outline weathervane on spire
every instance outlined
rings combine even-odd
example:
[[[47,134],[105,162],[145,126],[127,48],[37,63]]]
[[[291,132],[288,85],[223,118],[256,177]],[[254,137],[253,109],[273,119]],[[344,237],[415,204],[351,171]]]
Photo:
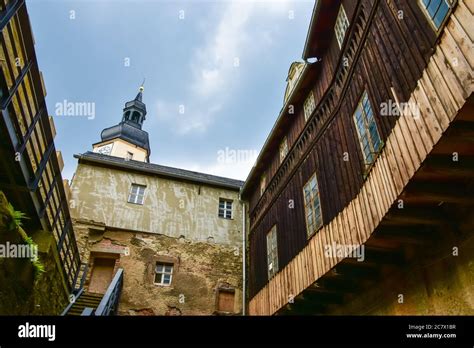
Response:
[[[143,91],[144,89],[145,78],[144,78],[142,83],[140,87],[139,88],[140,91]]]

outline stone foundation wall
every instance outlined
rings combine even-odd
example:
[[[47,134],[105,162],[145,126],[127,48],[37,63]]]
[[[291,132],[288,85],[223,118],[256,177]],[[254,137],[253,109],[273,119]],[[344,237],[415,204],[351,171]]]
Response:
[[[216,314],[217,294],[219,288],[235,289],[234,300],[234,312],[225,314],[237,314],[242,312],[242,257],[238,248],[212,243],[196,242],[183,238],[176,238],[158,234],[118,230],[89,222],[74,220],[74,227],[83,261],[89,263],[89,269],[93,269],[93,259],[103,253],[116,253],[117,259],[115,269],[124,268],[124,282],[119,310],[119,315],[209,315]],[[174,264],[174,268],[171,286],[161,286],[153,284],[155,264],[160,261]],[[85,283],[87,288],[90,280],[90,271]]]

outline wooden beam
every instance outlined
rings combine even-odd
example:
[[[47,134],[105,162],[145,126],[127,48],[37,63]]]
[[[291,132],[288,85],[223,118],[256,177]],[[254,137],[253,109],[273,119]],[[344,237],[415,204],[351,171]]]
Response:
[[[450,126],[446,132],[446,134],[450,139],[451,137],[457,142],[474,142],[474,122],[461,120],[463,121],[456,121]]]
[[[402,209],[392,209],[383,219],[381,223],[382,226],[399,226],[400,228],[404,228],[402,226],[422,225],[427,226],[438,226],[445,223],[446,219],[443,215],[438,209],[434,209],[406,207]]]
[[[401,233],[397,234],[379,233],[376,234],[371,237],[370,240],[377,241],[381,240],[395,242],[399,243],[401,245],[405,244],[414,245],[423,245],[427,243],[429,239],[421,236],[417,236],[405,234],[403,234],[403,230],[401,229]]]
[[[474,204],[474,192],[464,185],[456,183],[441,185],[439,183],[417,182],[413,182],[402,194],[400,198],[411,202],[417,200],[439,202],[445,202],[463,204]]]
[[[425,162],[415,175],[417,180],[423,179],[440,177],[459,178],[465,179],[468,178],[474,178],[474,156],[464,156],[460,153],[457,161],[453,161],[453,155],[431,155]]]

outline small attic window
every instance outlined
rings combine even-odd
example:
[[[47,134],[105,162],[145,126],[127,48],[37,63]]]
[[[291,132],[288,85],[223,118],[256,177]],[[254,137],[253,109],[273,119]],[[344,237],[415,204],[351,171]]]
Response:
[[[340,48],[342,48],[342,44],[343,44],[346,31],[349,26],[349,22],[346,14],[342,5],[341,4],[340,9],[337,18],[335,28],[336,37]]]

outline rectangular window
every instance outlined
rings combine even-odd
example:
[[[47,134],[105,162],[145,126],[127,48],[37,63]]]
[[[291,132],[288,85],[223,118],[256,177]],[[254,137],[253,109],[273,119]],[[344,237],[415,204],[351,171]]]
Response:
[[[340,48],[341,48],[344,41],[345,34],[347,29],[349,26],[349,22],[346,14],[342,5],[341,4],[339,11],[336,22],[335,27],[335,32],[338,43]]]
[[[127,162],[128,160],[132,160],[133,158],[133,153],[129,152],[127,152],[126,158]]]
[[[228,219],[232,219],[232,202],[233,201],[220,198],[219,200],[219,204],[218,215],[219,217]]]
[[[311,90],[305,101],[303,106],[304,108],[304,114],[305,120],[309,120],[307,119],[310,117],[316,106],[315,105],[314,95],[312,91]]]
[[[266,174],[262,175],[260,182],[260,194],[263,195],[264,191],[265,193],[266,185],[266,175],[264,175]]]
[[[274,225],[272,229],[268,233],[266,237],[267,247],[267,256],[268,276],[269,281],[278,271],[278,255],[277,240],[277,236],[276,225]]]
[[[288,153],[288,145],[287,138],[286,135],[283,139],[283,140],[280,145],[280,163],[282,163],[286,157],[286,156]]]
[[[154,284],[157,285],[161,285],[168,286],[171,284],[173,273],[173,264],[160,263],[156,263],[155,272]]]
[[[235,290],[227,289],[218,289],[217,310],[220,312],[232,313],[234,312],[234,308]]]
[[[134,184],[132,184],[128,200],[129,203],[139,204],[142,205],[144,201],[144,195],[146,186]]]
[[[356,126],[360,144],[366,167],[370,167],[375,160],[376,156],[382,147],[382,143],[380,137],[368,96],[367,92],[365,90],[359,102],[354,114],[354,121]]]
[[[425,14],[429,17],[432,22],[437,30],[439,30],[445,19],[449,11],[452,6],[448,0],[420,0],[420,4],[424,9]]]
[[[323,223],[322,218],[322,212],[320,202],[320,197],[318,184],[317,180],[316,173],[308,180],[303,189],[305,210],[307,229],[307,233],[308,237],[309,237],[322,227]]]

